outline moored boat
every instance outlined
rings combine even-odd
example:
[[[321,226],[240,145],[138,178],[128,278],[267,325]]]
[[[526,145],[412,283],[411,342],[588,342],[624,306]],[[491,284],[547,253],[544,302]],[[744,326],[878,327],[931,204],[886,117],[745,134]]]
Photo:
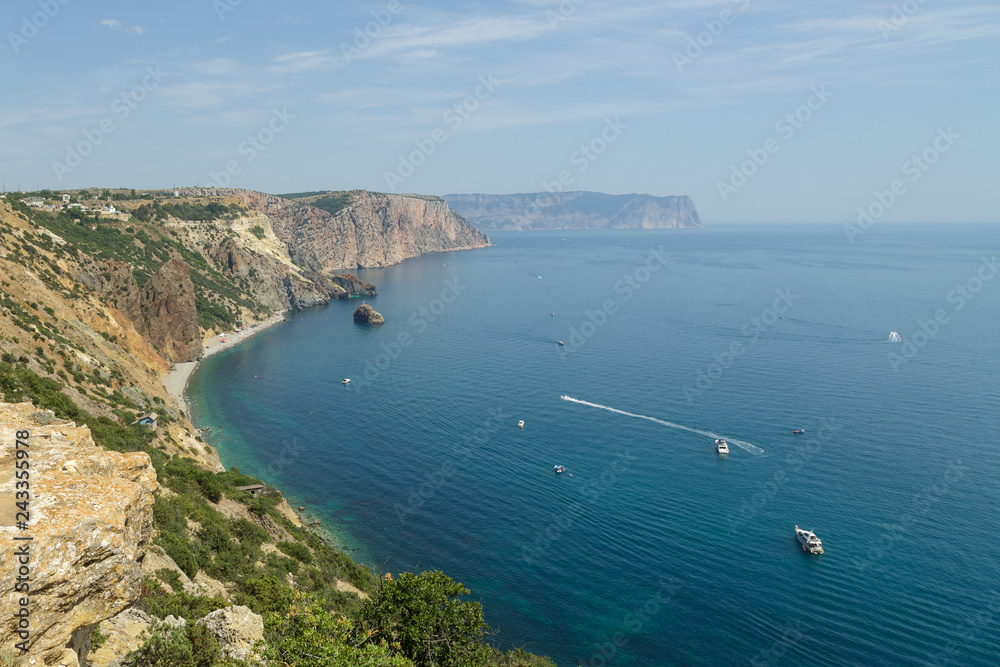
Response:
[[[802,546],[803,550],[809,553],[818,555],[824,553],[824,549],[821,540],[817,537],[813,531],[808,531],[800,528],[796,524],[795,531],[797,539]]]
[[[804,429],[795,429],[791,432],[793,432],[793,434],[804,434]]]
[[[349,378],[345,378],[342,380],[342,384],[349,384],[351,381],[351,379]]]
[[[562,465],[554,465],[554,471],[556,474],[563,473],[566,471],[566,467]]]
[[[524,427],[524,420],[519,420],[518,425],[519,428],[523,429]]]

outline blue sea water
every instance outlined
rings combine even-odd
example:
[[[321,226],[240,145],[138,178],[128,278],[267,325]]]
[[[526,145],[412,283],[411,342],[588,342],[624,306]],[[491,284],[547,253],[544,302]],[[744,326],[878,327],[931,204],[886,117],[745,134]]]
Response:
[[[370,328],[352,322],[355,300],[290,314],[287,322],[204,362],[189,385],[193,414],[227,464],[276,484],[335,530],[355,556],[391,572],[440,568],[469,587],[504,644],[550,655],[559,665],[872,665],[994,665],[1000,661],[1000,418],[1000,276],[993,277],[1000,232],[994,225],[875,226],[851,245],[839,227],[745,226],[682,231],[496,233],[491,248],[426,256],[385,269],[357,272],[382,292],[373,302],[387,324]],[[817,531],[827,550],[821,557],[801,552],[792,532],[795,524]],[[714,453],[717,434],[735,443],[725,460]],[[567,465],[568,474],[554,475],[553,464]]]

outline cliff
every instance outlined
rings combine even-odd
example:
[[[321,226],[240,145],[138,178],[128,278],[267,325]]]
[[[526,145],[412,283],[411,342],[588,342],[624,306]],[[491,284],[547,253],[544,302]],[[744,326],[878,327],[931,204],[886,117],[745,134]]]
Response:
[[[6,586],[0,604],[5,617],[21,607],[19,599],[30,594],[29,637],[18,636],[11,622],[0,623],[0,645],[6,648],[26,640],[32,656],[48,664],[77,664],[78,658],[85,658],[94,626],[131,605],[140,596],[142,579],[139,562],[153,539],[153,492],[158,486],[149,456],[143,453],[120,454],[96,447],[87,428],[56,420],[51,412],[37,410],[31,403],[0,404],[0,553],[4,554],[0,572],[3,582],[14,582],[20,566],[27,567],[29,592],[17,592]],[[16,528],[14,474],[18,438],[26,442],[30,475],[29,521],[25,530]],[[26,549],[28,554],[17,563],[10,555]],[[31,541],[14,539],[30,535]]]
[[[644,229],[704,227],[702,221],[690,198],[686,196],[655,197],[650,195],[612,195],[590,192],[561,192],[500,195],[478,194],[459,194],[445,195],[444,199],[452,209],[482,230],[522,229]]]
[[[452,211],[442,198],[414,195],[397,195],[358,191],[335,193],[341,202],[336,208],[324,209],[308,204],[332,193],[321,193],[293,200],[251,191],[215,189],[192,190],[193,195],[238,198],[245,206],[268,217],[277,237],[287,244],[289,256],[298,266],[315,271],[331,271],[354,268],[378,268],[392,265],[424,253],[485,247],[489,245],[488,237]]]

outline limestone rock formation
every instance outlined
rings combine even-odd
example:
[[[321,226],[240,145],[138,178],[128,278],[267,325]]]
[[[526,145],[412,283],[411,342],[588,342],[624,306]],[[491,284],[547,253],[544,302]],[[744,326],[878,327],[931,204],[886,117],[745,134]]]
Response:
[[[87,656],[87,664],[91,667],[105,667],[127,654],[140,648],[143,642],[143,633],[155,623],[156,619],[137,609],[130,608],[123,611],[112,618],[101,623],[99,629],[107,638],[99,648],[91,650]]]
[[[357,308],[354,313],[354,321],[366,324],[383,324],[385,321],[382,315],[377,312],[374,308],[366,304],[364,304]]]
[[[223,655],[239,660],[246,660],[252,657],[254,645],[263,638],[263,618],[245,606],[236,605],[214,611],[198,621],[198,625],[205,625],[218,641]]]
[[[156,474],[146,453],[122,454],[101,449],[94,445],[89,429],[53,419],[53,414],[38,411],[30,403],[0,404],[0,553],[9,555],[28,544],[30,635],[27,641],[32,656],[51,666],[67,659],[67,646],[83,659],[88,649],[90,633],[96,624],[121,612],[139,597],[142,578],[139,563],[153,537],[152,519],[153,493],[157,486]],[[17,457],[16,432],[28,430],[28,459],[31,485],[30,516],[26,530],[16,527],[14,470]],[[0,615],[9,620],[19,608],[23,594],[6,587],[0,601]],[[9,647],[20,641],[13,623],[0,623],[0,646]],[[5,557],[0,564],[0,581],[15,582],[16,559]],[[31,541],[19,541],[15,537],[31,537]]]
[[[570,192],[514,194],[506,195],[474,194],[454,194],[443,197],[454,210],[483,230],[520,229],[637,229],[703,227],[701,219],[690,198],[686,196],[657,197],[649,195],[613,195],[591,192]]]
[[[228,189],[194,189],[189,193],[198,196],[236,196],[248,207],[267,216],[277,237],[287,244],[289,255],[297,265],[307,270],[331,272],[342,269],[385,267],[424,253],[484,247],[489,245],[488,237],[452,211],[442,198],[417,195],[399,195],[358,191],[343,193],[351,202],[335,214],[300,202],[258,192]]]

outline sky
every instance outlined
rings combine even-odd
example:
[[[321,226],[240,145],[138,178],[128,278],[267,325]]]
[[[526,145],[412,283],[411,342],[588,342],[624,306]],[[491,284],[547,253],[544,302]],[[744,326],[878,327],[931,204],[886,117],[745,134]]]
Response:
[[[226,186],[276,193],[353,189],[431,194],[532,192],[567,190],[691,196],[707,225],[769,222],[846,223],[867,215],[879,222],[1000,222],[1000,130],[1000,4],[983,0],[924,0],[812,2],[767,0],[685,0],[657,2],[586,0],[481,2],[190,0],[151,3],[108,0],[6,0],[0,8],[0,178],[6,191],[44,188]]]

